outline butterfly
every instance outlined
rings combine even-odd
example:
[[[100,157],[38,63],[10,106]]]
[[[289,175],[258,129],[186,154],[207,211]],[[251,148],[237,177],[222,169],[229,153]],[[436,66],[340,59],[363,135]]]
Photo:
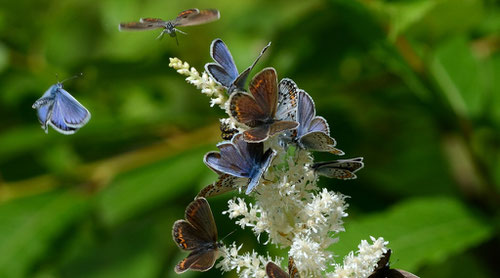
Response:
[[[282,120],[294,107],[288,108],[296,103],[287,97],[291,95],[282,94],[278,94],[277,74],[274,68],[266,68],[254,76],[249,86],[249,90],[251,94],[241,91],[232,94],[229,99],[229,111],[231,116],[238,122],[250,128],[242,133],[245,141],[250,142],[260,142],[264,141],[269,137],[281,132],[291,129],[297,128],[298,123],[290,120]]]
[[[208,63],[205,65],[205,69],[214,80],[220,85],[226,88],[229,95],[237,89],[244,90],[245,83],[250,73],[253,68],[270,45],[270,43],[263,48],[260,54],[250,67],[246,68],[240,75],[231,54],[226,45],[221,39],[216,39],[212,41],[210,49],[210,54],[212,58],[216,63]]]
[[[297,268],[292,257],[289,257],[288,266],[288,274],[284,271],[277,265],[272,262],[267,263],[266,268],[266,273],[269,278],[300,278],[300,276]]]
[[[205,198],[197,198],[187,206],[185,213],[185,220],[178,220],[174,223],[172,232],[174,240],[182,250],[191,251],[187,257],[176,265],[175,270],[176,273],[182,273],[189,269],[197,271],[206,271],[212,268],[217,258],[218,249],[222,246],[221,243],[217,243],[218,236],[217,229],[211,209],[208,202]]]
[[[177,27],[198,25],[208,23],[219,19],[220,15],[219,11],[215,9],[208,9],[204,10],[194,9],[189,9],[179,13],[175,19],[167,21],[157,18],[141,18],[139,22],[119,23],[119,30],[125,30],[129,31],[138,30],[149,30],[163,28],[163,29],[158,38],[161,38],[166,33],[170,35],[170,37],[175,37],[178,46],[178,42],[176,32],[187,34],[176,28]]]
[[[315,105],[309,94],[302,90],[298,90],[297,95],[298,102],[297,107],[296,121],[300,124],[298,128],[291,133],[289,132],[282,137],[282,139],[296,143],[299,148],[312,151],[329,152],[338,155],[343,155],[344,153],[335,147],[336,143],[335,139],[329,136],[330,133],[327,121],[322,116],[316,116]]]
[[[221,152],[210,152],[205,155],[204,161],[207,166],[220,175],[223,174],[227,174],[234,177],[245,178],[249,178],[246,191],[248,195],[257,186],[264,173],[265,173],[276,154],[276,150],[268,149],[264,152],[264,147],[263,143],[248,143],[243,140],[243,135],[240,133],[233,137],[231,141],[219,143],[217,146]]]
[[[363,158],[359,157],[357,158],[341,160],[337,160],[326,162],[318,162],[313,164],[311,168],[315,171],[316,174],[324,176],[331,178],[344,179],[356,179],[355,171],[356,172],[364,167]]]
[[[368,278],[419,278],[419,277],[413,274],[403,270],[397,269],[391,269],[389,265],[389,261],[391,254],[391,249],[389,249],[379,261],[373,272]]]
[[[72,134],[85,125],[89,121],[91,116],[90,112],[65,90],[63,89],[62,82],[58,82],[57,84],[51,86],[32,106],[32,108],[37,110],[37,115],[42,128],[48,134],[48,125],[52,126],[57,131],[63,134]]]

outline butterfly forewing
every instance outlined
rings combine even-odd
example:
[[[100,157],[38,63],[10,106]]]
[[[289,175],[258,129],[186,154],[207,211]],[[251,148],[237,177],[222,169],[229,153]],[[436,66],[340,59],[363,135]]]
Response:
[[[236,88],[240,88],[241,89],[245,87],[245,83],[251,71],[255,66],[262,56],[266,51],[271,44],[270,41],[261,51],[261,52],[254,62],[253,62],[251,66],[250,66],[237,76],[233,83]]]
[[[208,238],[200,238],[201,231],[194,227],[192,224],[185,220],[179,220],[174,223],[172,233],[174,240],[180,248],[187,251],[191,251],[199,248],[199,246],[203,244],[209,240]]]
[[[205,198],[196,198],[187,208],[185,214],[185,219],[201,232],[199,237],[205,238],[209,241],[217,242],[217,230],[213,216],[209,204]]]
[[[268,262],[266,266],[266,273],[269,278],[289,278],[290,276],[277,265],[272,262]]]
[[[57,92],[55,98],[56,103],[58,103],[62,111],[64,123],[68,126],[74,128],[79,128],[86,124],[89,120],[91,116],[88,110],[66,91],[61,88]]]
[[[299,90],[296,84],[291,79],[285,78],[279,82],[278,87],[278,106],[275,118],[279,120],[285,120],[294,121],[296,120],[297,98],[297,93]]]
[[[135,30],[139,31],[144,30],[151,30],[160,28],[164,28],[165,27],[158,22],[128,22],[126,23],[120,23],[119,28],[121,30],[133,31]]]
[[[235,80],[238,75],[238,71],[234,62],[234,60],[225,43],[220,39],[215,39],[212,43],[210,49],[210,53],[213,60],[218,63],[210,63],[206,65],[207,71],[213,75],[211,76],[227,88],[231,86],[232,82]]]
[[[278,97],[277,96],[277,76],[276,72],[274,68],[266,68],[257,74],[252,80],[250,84],[249,89],[255,100],[257,104],[266,115],[269,119],[273,119],[276,113]]]
[[[214,9],[199,10],[197,9],[190,9],[180,13],[177,17],[173,22],[174,26],[190,26],[202,24],[211,22],[220,19],[220,14],[218,10]]]
[[[232,117],[237,121],[241,123],[250,127],[255,127],[269,120],[269,112],[264,110],[256,101],[252,96],[244,92],[237,92],[232,94],[229,100],[230,104],[230,112]]]

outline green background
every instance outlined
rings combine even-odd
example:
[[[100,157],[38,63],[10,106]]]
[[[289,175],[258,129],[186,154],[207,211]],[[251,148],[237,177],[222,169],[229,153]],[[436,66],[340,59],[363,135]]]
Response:
[[[322,186],[350,195],[346,232],[339,235],[340,242],[330,247],[339,261],[364,238],[383,236],[393,250],[392,265],[426,277],[498,277],[500,158],[500,8],[497,1],[463,0],[364,1],[346,0],[276,1],[158,1],[117,0],[61,1],[1,1],[0,10],[0,278],[29,277],[174,277],[173,267],[183,256],[171,238],[172,222],[183,217],[184,208],[202,187],[217,177],[202,163],[202,156],[219,142],[218,118],[225,116],[220,109],[208,107],[209,100],[168,66],[168,57],[177,57],[200,70],[210,61],[209,44],[217,36],[227,43],[240,70],[251,64],[263,46],[273,42],[253,73],[268,65],[276,68],[280,78],[289,77],[314,98],[318,112],[328,120],[334,137],[347,157],[364,156],[365,167],[354,181],[320,180]],[[64,87],[92,112],[92,120],[73,136],[62,135],[50,128],[48,135],[41,130],[31,105],[51,84],[82,72],[84,77],[65,82]],[[179,35],[179,47],[172,38],[154,40],[160,31],[118,32],[118,23],[146,17],[174,18],[178,12],[192,7],[220,9],[221,20],[206,25],[182,28],[188,35]],[[274,248],[260,245],[250,232],[239,229],[222,213],[231,193],[210,200],[221,237],[236,229],[224,242],[244,243],[244,249],[283,254]],[[317,160],[335,159],[333,155],[315,154]],[[219,277],[219,270],[212,270],[203,277]],[[182,277],[203,276],[189,271]]]

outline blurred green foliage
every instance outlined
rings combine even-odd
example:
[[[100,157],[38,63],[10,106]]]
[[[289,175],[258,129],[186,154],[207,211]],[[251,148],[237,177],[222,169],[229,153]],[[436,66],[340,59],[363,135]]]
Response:
[[[384,236],[393,250],[393,265],[426,277],[498,277],[500,157],[500,5],[494,0],[418,0],[396,1],[368,0],[254,1],[169,1],[147,0],[34,1],[20,0],[0,4],[0,243],[0,277],[174,277],[173,267],[183,256],[171,239],[171,223],[183,217],[183,209],[201,188],[216,178],[204,165],[201,157],[219,141],[218,120],[223,114],[218,108],[211,109],[206,98],[168,66],[168,57],[177,57],[200,70],[209,60],[209,46],[212,39],[220,37],[227,43],[240,69],[248,66],[267,42],[272,40],[272,45],[253,73],[266,66],[275,66],[280,77],[289,77],[314,97],[318,112],[329,121],[333,135],[348,157],[364,156],[366,165],[355,181],[321,180],[322,185],[351,196],[345,233],[339,235],[340,241],[330,249],[341,257],[369,236]],[[81,72],[83,77],[66,82],[64,87],[92,112],[92,120],[75,135],[65,136],[50,129],[47,136],[40,128],[31,105],[52,83]],[[143,17],[173,18],[180,11],[194,7],[219,9],[222,17],[218,22],[183,29],[188,35],[179,35],[179,48],[172,39],[154,40],[159,32],[119,32],[117,26],[121,21],[133,21]],[[235,229],[234,224],[222,215],[229,194],[211,200],[221,237]],[[226,239],[275,254],[284,254],[272,246],[260,246],[248,231],[239,231]],[[217,269],[206,274],[190,273],[183,276],[219,276]],[[315,154],[317,160],[333,158],[323,154]]]

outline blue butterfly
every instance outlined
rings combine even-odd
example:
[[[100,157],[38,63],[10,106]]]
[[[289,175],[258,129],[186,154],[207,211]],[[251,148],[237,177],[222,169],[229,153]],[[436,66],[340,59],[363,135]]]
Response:
[[[212,43],[210,49],[210,54],[212,58],[216,63],[208,63],[205,65],[205,69],[218,84],[226,88],[229,94],[230,94],[237,89],[244,90],[244,86],[250,72],[270,45],[271,43],[264,47],[259,55],[252,65],[239,74],[233,58],[226,45],[221,39],[215,39]]]
[[[295,130],[285,133],[281,140],[286,143],[292,142],[302,149],[306,149],[311,151],[328,152],[338,155],[344,155],[343,151],[336,148],[336,140],[329,136],[330,132],[327,121],[322,116],[316,116],[315,105],[309,94],[302,90],[298,89],[291,79],[287,86],[280,89],[286,92],[286,90],[297,91],[297,101],[296,118],[290,118],[290,120],[295,120],[300,124]]]
[[[88,110],[83,106],[62,87],[62,83],[58,82],[57,84],[53,85],[44,93],[42,97],[35,102],[32,106],[33,109],[37,109],[37,115],[43,129],[48,133],[48,125],[52,126],[57,131],[63,134],[72,134],[85,125],[89,120],[91,116]]]
[[[231,141],[219,143],[217,146],[221,152],[210,152],[205,155],[204,161],[207,166],[220,175],[227,174],[236,177],[245,178],[249,179],[246,192],[248,195],[257,186],[261,178],[268,168],[276,153],[273,149],[267,149],[264,153],[264,147],[263,143],[248,143],[244,141],[241,132],[233,137]]]

